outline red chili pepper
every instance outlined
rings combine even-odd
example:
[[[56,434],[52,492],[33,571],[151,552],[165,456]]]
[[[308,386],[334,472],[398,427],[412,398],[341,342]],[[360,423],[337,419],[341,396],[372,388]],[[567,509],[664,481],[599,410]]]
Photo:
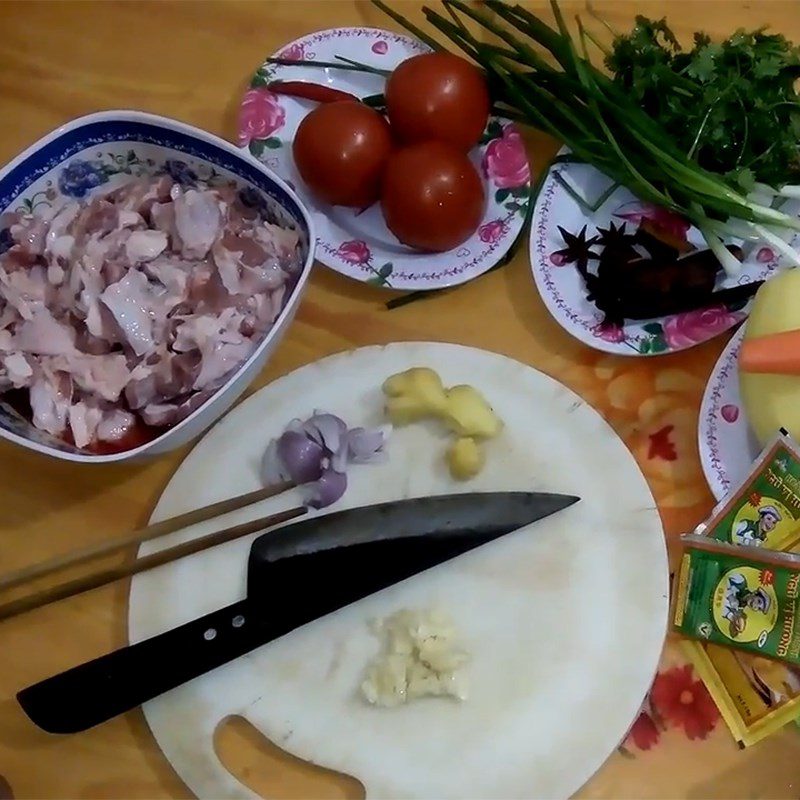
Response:
[[[276,94],[291,96],[323,103],[347,100],[359,102],[359,98],[346,92],[335,89],[329,86],[300,81],[274,81],[267,86],[268,90]]]

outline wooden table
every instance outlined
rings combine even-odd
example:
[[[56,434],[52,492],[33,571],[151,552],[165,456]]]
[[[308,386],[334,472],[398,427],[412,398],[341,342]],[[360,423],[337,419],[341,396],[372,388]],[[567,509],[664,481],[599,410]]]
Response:
[[[290,39],[319,28],[346,25],[391,26],[374,7],[357,0],[266,2],[0,2],[0,93],[3,124],[0,128],[0,160],[9,159],[45,132],[78,115],[107,108],[132,108],[168,115],[233,139],[238,102],[249,76],[265,56]],[[727,337],[673,357],[648,360],[608,358],[573,341],[550,319],[533,285],[524,246],[510,265],[455,291],[390,311],[385,308],[386,293],[347,280],[321,267],[315,272],[292,329],[251,391],[309,361],[353,346],[417,339],[453,341],[497,351],[531,364],[558,378],[601,410],[635,454],[656,495],[670,538],[703,518],[712,504],[700,471],[696,447],[697,408],[706,378]],[[48,737],[29,723],[14,701],[17,689],[126,643],[127,583],[121,583],[1,624],[0,634],[3,668],[0,672],[0,773],[0,798],[12,790],[15,797],[180,798],[191,796],[158,750],[139,710],[84,734],[66,738]],[[185,450],[143,466],[79,467],[38,457],[0,442],[0,519],[3,571],[127,531],[143,523]],[[738,751],[722,721],[710,720],[704,738],[690,742],[680,725],[667,722],[658,742],[645,751],[630,745],[624,754],[614,754],[580,794],[586,797],[798,797],[800,793],[800,731],[792,726],[748,751]],[[624,2],[595,3],[618,29],[626,27],[635,13],[667,18],[679,36],[688,42],[692,31],[704,27],[714,37],[729,35],[738,25],[753,28],[766,21],[800,43],[800,2],[709,0],[705,2]],[[360,797],[358,782],[302,765],[256,741],[251,732],[233,726],[220,732],[220,752],[231,769],[265,797]],[[555,151],[555,143],[529,134],[530,161],[537,172]],[[665,674],[684,661],[670,642],[660,669]],[[421,20],[417,3],[402,2],[404,13]],[[669,401],[656,407],[647,401],[657,394]],[[668,439],[668,449],[655,446],[658,436]],[[565,10],[577,10],[578,3],[564,2]]]

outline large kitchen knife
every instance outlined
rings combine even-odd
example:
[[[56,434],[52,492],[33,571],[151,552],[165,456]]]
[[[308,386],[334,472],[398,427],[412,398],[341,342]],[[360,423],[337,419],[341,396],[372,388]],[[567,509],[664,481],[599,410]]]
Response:
[[[523,492],[499,492],[446,495],[402,500],[321,515],[272,530],[255,539],[249,552],[246,599],[156,636],[118,650],[44,680],[19,692],[17,698],[29,718],[49,733],[72,733],[86,730],[282,636],[299,627],[573,504],[580,498],[565,495]]]

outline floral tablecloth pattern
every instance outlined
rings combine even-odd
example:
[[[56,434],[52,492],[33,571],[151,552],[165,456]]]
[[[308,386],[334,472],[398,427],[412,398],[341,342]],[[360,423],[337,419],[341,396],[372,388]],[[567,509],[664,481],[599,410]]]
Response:
[[[676,637],[670,633],[650,692],[626,739],[577,797],[629,797],[644,798],[687,797],[800,798],[800,728],[793,724],[747,750],[739,748],[704,685],[686,657]],[[723,335],[718,339],[684,352],[652,359],[621,358],[582,348],[578,357],[568,361],[555,358],[549,371],[591,403],[620,435],[635,456],[653,492],[663,519],[672,573],[678,558],[677,537],[707,517],[715,503],[701,471],[697,439],[698,415],[702,394],[713,364],[731,335]],[[771,755],[765,758],[765,746]]]

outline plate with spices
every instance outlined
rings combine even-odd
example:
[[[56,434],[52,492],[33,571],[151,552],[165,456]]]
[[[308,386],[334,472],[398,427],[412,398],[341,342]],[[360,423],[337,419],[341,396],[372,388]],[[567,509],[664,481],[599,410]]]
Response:
[[[421,41],[380,29],[347,27],[319,31],[290,42],[256,71],[240,106],[238,143],[291,184],[308,208],[317,228],[317,259],[330,268],[355,280],[393,289],[429,290],[458,285],[479,276],[501,262],[518,239],[528,215],[531,188],[530,171],[523,140],[514,123],[493,114],[484,77],[469,61],[448,52],[434,52]],[[445,85],[457,86],[455,94],[444,90]]]
[[[572,162],[564,149],[551,165],[534,205],[530,238],[530,259],[534,280],[551,315],[572,335],[592,348],[619,355],[652,356],[684,350],[710,340],[746,319],[756,290],[778,265],[778,257],[770,247],[733,240],[725,246],[734,259],[727,259],[728,273],[697,230],[684,219],[663,208],[644,203],[591,166]]]

